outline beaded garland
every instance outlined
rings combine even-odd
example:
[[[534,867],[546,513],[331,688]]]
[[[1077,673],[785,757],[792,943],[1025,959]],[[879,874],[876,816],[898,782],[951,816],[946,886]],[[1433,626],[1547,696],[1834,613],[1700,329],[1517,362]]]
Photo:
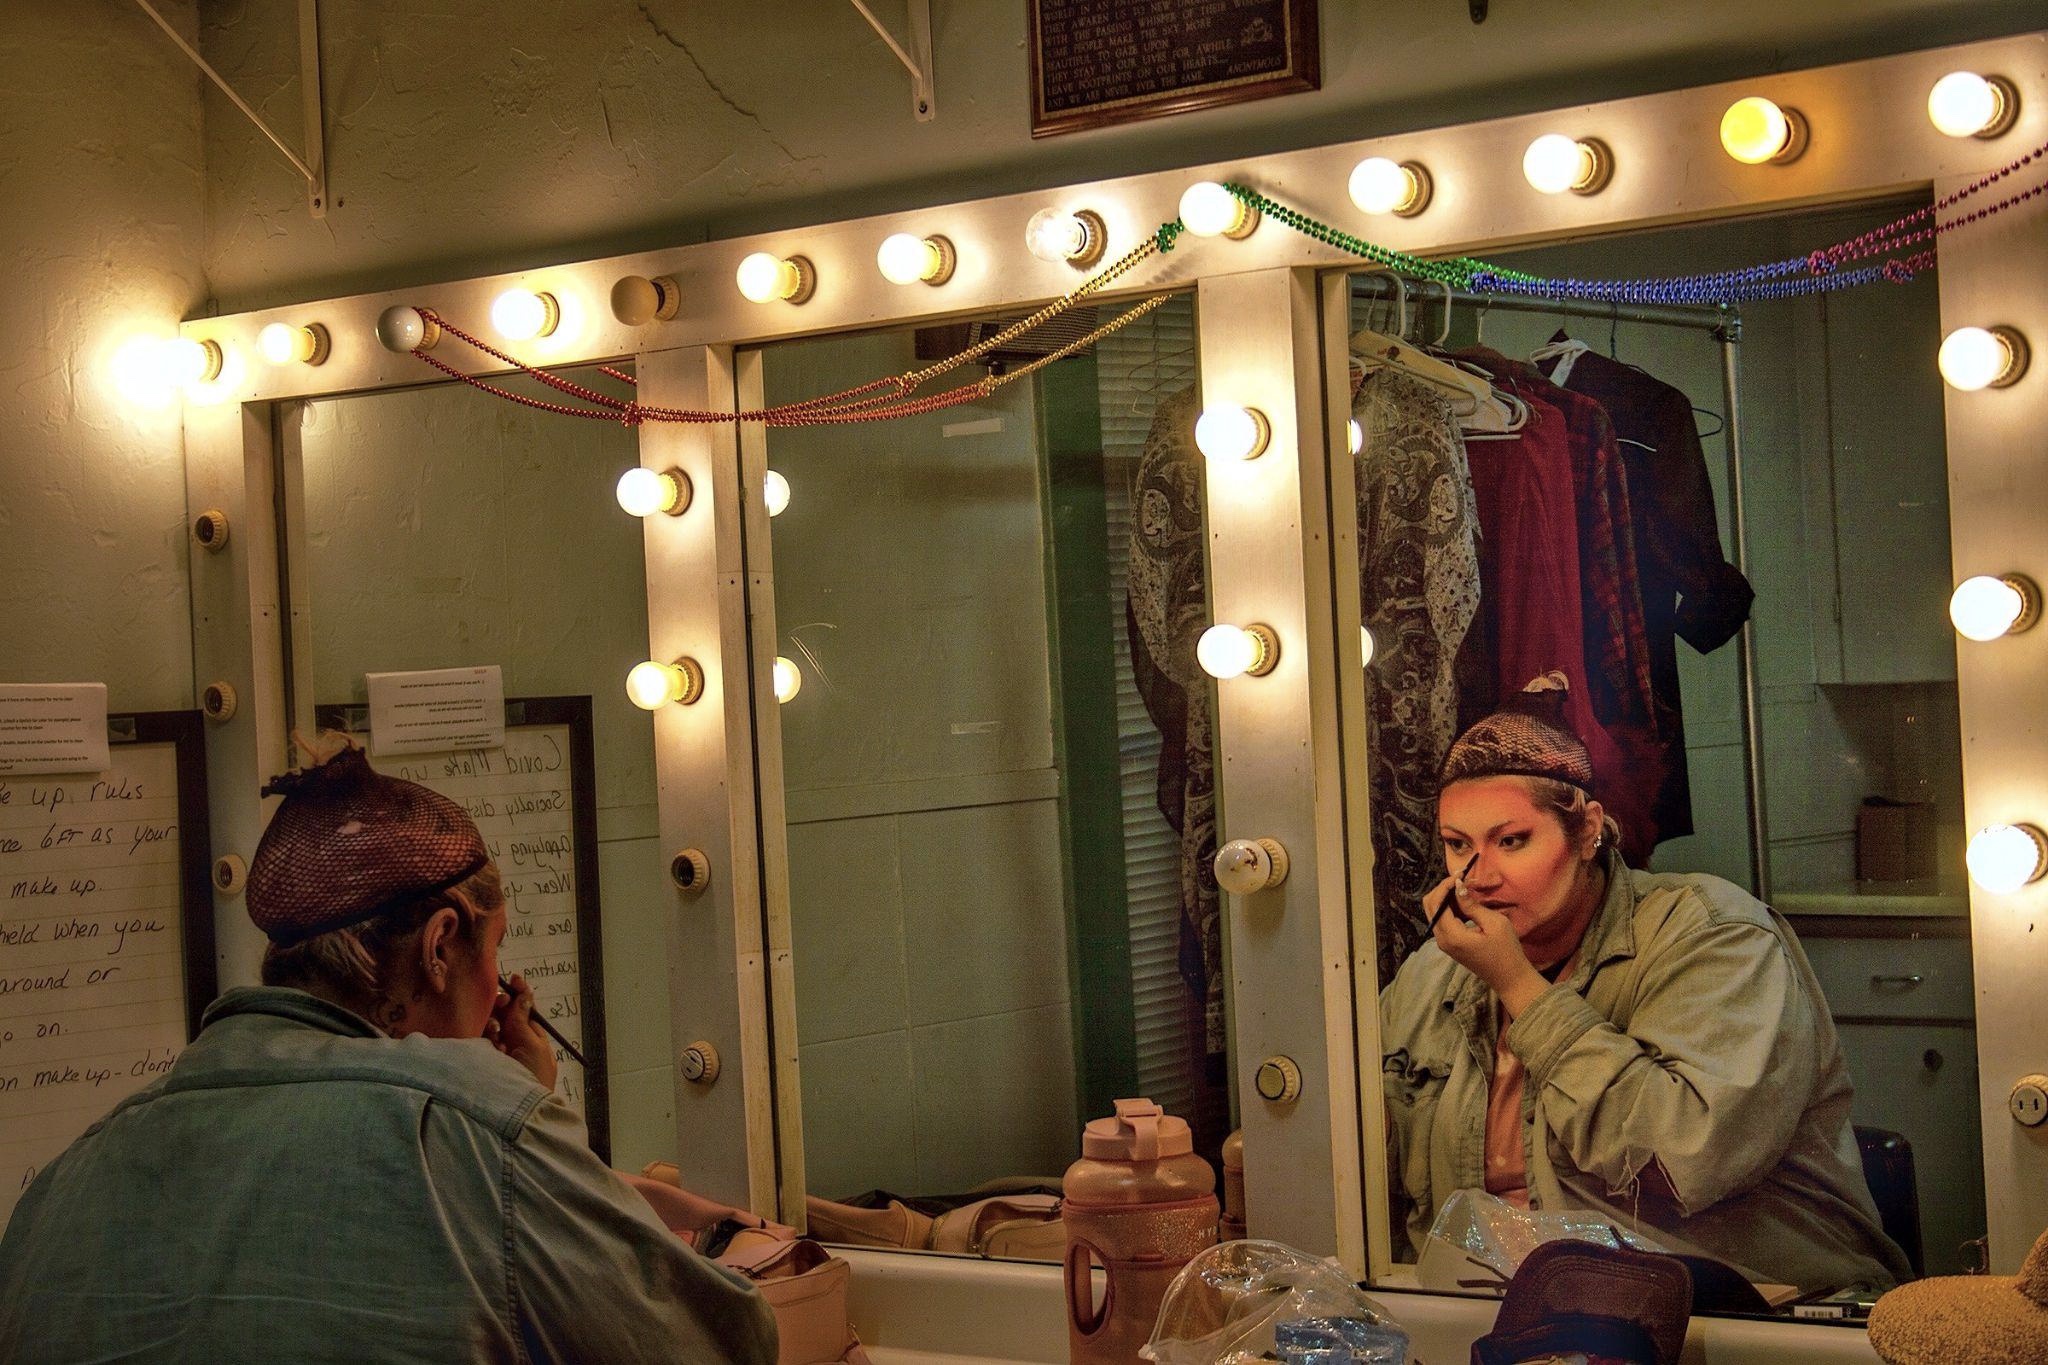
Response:
[[[1723,305],[1801,297],[1879,283],[1904,283],[1935,264],[1938,238],[2048,193],[2048,179],[1952,218],[1941,215],[2048,156],[2046,144],[1955,192],[1855,238],[1796,256],[1733,270],[1672,277],[1607,280],[1540,276],[1469,257],[1428,259],[1366,241],[1240,184],[1224,183],[1226,190],[1262,214],[1333,248],[1418,278],[1469,292],[1551,299],[1640,304]],[[420,347],[411,354],[458,380],[500,398],[560,415],[618,421],[633,427],[647,421],[702,424],[742,421],[777,427],[840,424],[917,416],[985,398],[995,390],[1087,347],[1165,303],[1168,295],[1154,295],[1085,335],[1026,365],[939,393],[914,396],[921,387],[1043,326],[1157,254],[1174,251],[1186,226],[1178,218],[1161,224],[1135,248],[1048,305],[960,353],[920,370],[876,379],[850,389],[766,408],[726,412],[659,407],[607,395],[517,360],[424,308],[418,311],[441,330],[558,392],[595,406],[578,407],[523,395],[468,374]],[[600,373],[634,387],[634,376],[607,366]],[[1843,268],[1882,255],[1882,262]]]

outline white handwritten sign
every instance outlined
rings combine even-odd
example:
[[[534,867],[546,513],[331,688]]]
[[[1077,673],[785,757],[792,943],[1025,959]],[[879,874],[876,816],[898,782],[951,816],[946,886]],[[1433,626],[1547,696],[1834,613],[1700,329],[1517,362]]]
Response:
[[[503,747],[372,758],[374,768],[424,785],[462,804],[477,825],[503,877],[509,924],[500,953],[501,971],[522,974],[536,995],[536,1011],[581,1050],[584,1045],[569,728],[565,725],[539,725],[507,729]],[[586,1084],[582,1069],[557,1046],[558,1092],[581,1111],[585,1106]]]
[[[372,753],[379,756],[476,748],[496,748],[503,742],[505,710],[501,667],[492,665],[426,671],[366,673]]]
[[[108,732],[108,693],[104,683],[75,684],[0,684],[0,775],[103,773],[110,767]]]
[[[166,1072],[186,1040],[176,749],[165,743],[114,746],[106,773],[86,778],[0,778],[0,1223],[4,1223],[37,1171],[122,1099]]]

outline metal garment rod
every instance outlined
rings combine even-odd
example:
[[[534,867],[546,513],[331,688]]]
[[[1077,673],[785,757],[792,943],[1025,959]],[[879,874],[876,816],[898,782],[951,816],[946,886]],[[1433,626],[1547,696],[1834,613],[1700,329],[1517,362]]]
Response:
[[[319,113],[319,71],[317,39],[317,0],[300,0],[301,24],[302,89],[306,89],[307,127],[311,165],[290,148],[179,32],[146,0],[134,0],[137,5],[231,101],[308,182],[309,211],[316,219],[325,216],[326,196],[322,123]]]
[[[1396,299],[1413,284],[1409,299],[1418,304],[1436,296],[1475,307],[1481,315],[1490,310],[1646,324],[1710,332],[1721,349],[1728,490],[1735,567],[1747,578],[1750,572],[1747,546],[1737,360],[1741,334],[1740,312],[1731,308],[1664,305],[1615,305],[1576,300],[1551,300],[1472,293],[1381,271],[1354,277],[1353,293],[1376,299]],[[1745,787],[1753,893],[1768,904],[1771,888],[1759,679],[1756,665],[1754,618],[1745,620],[1737,639]]]

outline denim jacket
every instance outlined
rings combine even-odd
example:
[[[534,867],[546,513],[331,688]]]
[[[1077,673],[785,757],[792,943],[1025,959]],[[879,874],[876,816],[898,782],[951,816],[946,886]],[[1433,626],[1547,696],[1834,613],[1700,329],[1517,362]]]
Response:
[[[1730,883],[1707,875],[1634,873],[1610,852],[1607,892],[1568,975],[1543,993],[1507,1029],[1505,1045],[1524,1064],[1523,1139],[1531,1210],[1585,1210],[1654,1239],[1673,1252],[1714,1256],[1759,1282],[1792,1284],[1804,1290],[1887,1286],[1911,1274],[1904,1256],[1883,1233],[1862,1173],[1850,1119],[1852,1088],[1829,1010],[1795,933],[1780,916]],[[1407,1204],[1406,1239],[1417,1250],[1438,1208],[1457,1189],[1482,1189],[1488,1087],[1495,1057],[1498,1010],[1490,989],[1431,942],[1405,963],[1380,1000],[1391,1181]]]
[[[207,1010],[201,1033],[163,1078],[121,1103],[36,1177],[0,1240],[0,1359],[10,1362],[147,1361],[527,1362],[732,1361],[770,1365],[776,1357],[774,1321],[759,1294],[687,1249],[589,1149],[580,1118],[484,1040],[391,1039],[354,1014],[298,990],[235,988]]]

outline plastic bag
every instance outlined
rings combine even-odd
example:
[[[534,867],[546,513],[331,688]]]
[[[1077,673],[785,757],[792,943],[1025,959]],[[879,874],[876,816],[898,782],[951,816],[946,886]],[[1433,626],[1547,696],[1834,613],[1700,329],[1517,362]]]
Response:
[[[1361,1292],[1341,1265],[1272,1241],[1240,1240],[1218,1244],[1193,1257],[1168,1287],[1152,1337],[1140,1354],[1157,1365],[1238,1365],[1261,1358],[1281,1358],[1314,1351],[1316,1337],[1345,1338],[1347,1358],[1363,1365],[1400,1365],[1407,1360],[1408,1338],[1382,1306]]]
[[[1480,1189],[1454,1191],[1438,1212],[1418,1257],[1417,1276],[1421,1288],[1434,1292],[1503,1291],[1526,1256],[1539,1245],[1553,1240],[1576,1239],[1604,1246],[1651,1252],[1669,1252],[1665,1245],[1637,1231],[1624,1230],[1610,1220],[1585,1212],[1524,1211]]]

